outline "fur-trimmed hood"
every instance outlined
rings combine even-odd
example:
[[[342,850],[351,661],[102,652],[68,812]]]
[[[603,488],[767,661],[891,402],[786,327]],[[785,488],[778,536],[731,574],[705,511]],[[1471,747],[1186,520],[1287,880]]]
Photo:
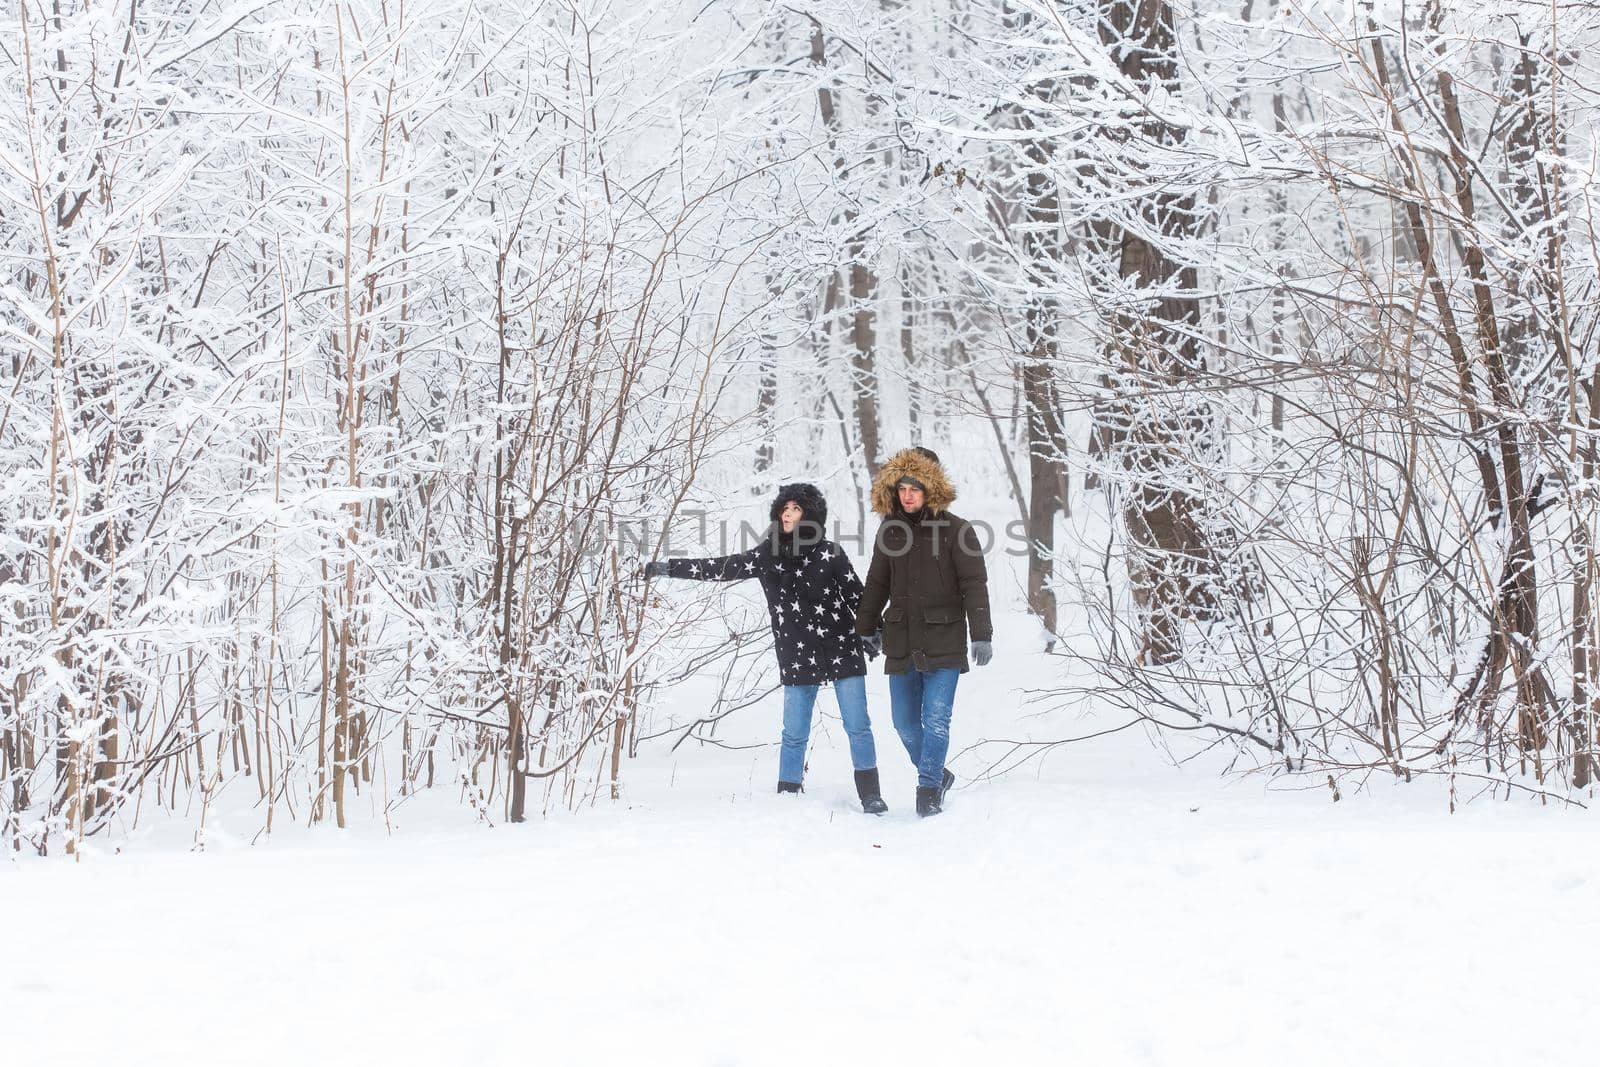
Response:
[[[923,485],[926,497],[925,509],[934,515],[946,512],[956,498],[956,490],[945,474],[940,463],[924,450],[909,448],[898,452],[883,465],[872,487],[871,504],[873,512],[885,517],[899,513],[896,485],[902,478],[910,477]]]
[[[787,502],[792,501],[799,505],[803,512],[802,523],[814,523],[816,527],[816,538],[826,537],[828,508],[823,494],[811,483],[792,483],[779,486],[770,506],[769,521],[779,524],[781,511]]]

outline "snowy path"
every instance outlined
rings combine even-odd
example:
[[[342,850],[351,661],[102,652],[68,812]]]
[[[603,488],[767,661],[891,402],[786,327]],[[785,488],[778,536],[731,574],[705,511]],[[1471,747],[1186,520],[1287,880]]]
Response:
[[[860,815],[832,696],[821,699],[806,795],[773,796],[778,697],[727,720],[724,739],[764,748],[656,751],[629,765],[627,800],[516,827],[482,827],[449,795],[401,808],[393,837],[366,821],[348,831],[283,829],[264,847],[245,847],[260,817],[242,813],[234,839],[214,817],[203,855],[159,828],[123,840],[127,855],[0,864],[0,1064],[383,1064],[743,1065],[963,1063],[1067,1064],[1532,1065],[1580,1060],[1593,1037],[1594,962],[1600,955],[1600,812],[1482,799],[1451,816],[1438,783],[1384,787],[1333,804],[1326,789],[1293,790],[1261,777],[1224,781],[1214,761],[1175,769],[1135,730],[1079,745],[999,780],[961,783],[943,816],[920,822],[909,810],[914,778],[889,726],[885,681],[874,674],[868,686],[890,816]],[[982,737],[1061,737],[1112,724],[1024,715],[1019,690],[1047,682],[1056,666],[1026,652],[1026,619],[999,612],[996,665],[963,678],[954,729],[957,749]],[[691,719],[703,694],[687,685],[677,699]],[[980,767],[970,754],[953,765],[967,779]]]
[[[919,824],[902,803],[881,821],[854,813],[839,786],[794,798],[667,793],[653,807],[596,812],[523,827],[309,837],[207,855],[162,853],[83,865],[26,863],[0,873],[0,909],[8,918],[0,998],[9,1008],[4,1063],[94,1063],[149,1063],[578,1063],[785,1064],[827,1062],[1217,1063],[1549,1063],[1577,1052],[1594,997],[1587,978],[1600,938],[1600,869],[1589,815],[1482,803],[1455,817],[1391,797],[1331,803],[1174,774],[1118,789],[1099,774],[1077,784],[1011,779],[961,790],[944,817]],[[91,996],[91,978],[117,991]]]

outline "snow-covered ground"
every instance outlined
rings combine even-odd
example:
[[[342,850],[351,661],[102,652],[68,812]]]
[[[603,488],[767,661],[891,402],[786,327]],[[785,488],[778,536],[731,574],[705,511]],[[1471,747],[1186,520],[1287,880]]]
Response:
[[[1594,1040],[1592,975],[1600,946],[1600,823],[1591,811],[1482,799],[1451,815],[1437,783],[1376,787],[1334,803],[1326,789],[1219,775],[1215,760],[1175,768],[1135,729],[1071,747],[1005,777],[973,781],[983,762],[970,752],[954,765],[963,778],[943,817],[920,822],[910,810],[914,778],[888,724],[886,686],[876,674],[869,687],[890,815],[860,815],[832,697],[823,696],[805,796],[772,795],[776,748],[649,751],[629,768],[627,800],[514,827],[477,825],[450,797],[402,808],[392,834],[373,821],[347,831],[284,829],[260,847],[213,820],[203,854],[158,831],[94,849],[80,862],[20,860],[1,867],[0,1064],[873,1064],[985,1062],[1040,1064],[1542,1064],[1581,1059]],[[1057,737],[1110,724],[1029,716],[1019,694],[1057,668],[1027,651],[1025,617],[999,611],[996,664],[964,677],[956,708],[956,750],[984,737]],[[727,722],[737,739],[776,742],[778,697]]]
[[[21,865],[0,875],[6,930],[0,980],[9,1064],[456,1063],[741,1064],[966,1062],[1162,1064],[1555,1064],[1593,1041],[1593,961],[1600,944],[1600,865],[1589,815],[1486,802],[1455,816],[1392,794],[1334,803],[1171,773],[1121,778],[1129,760],[1086,747],[1039,779],[1014,778],[958,791],[944,817],[920,823],[908,810],[909,771],[892,776],[895,810],[879,820],[855,812],[839,773],[797,801],[748,788],[742,771],[638,798],[634,805],[511,828],[308,834],[256,848]]]

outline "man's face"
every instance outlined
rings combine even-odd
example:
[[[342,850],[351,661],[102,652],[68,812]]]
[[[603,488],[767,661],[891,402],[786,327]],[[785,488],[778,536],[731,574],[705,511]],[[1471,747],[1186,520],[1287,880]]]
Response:
[[[911,485],[903,484],[898,487],[898,495],[901,508],[908,514],[914,514],[923,507],[925,500],[925,494],[923,490]]]

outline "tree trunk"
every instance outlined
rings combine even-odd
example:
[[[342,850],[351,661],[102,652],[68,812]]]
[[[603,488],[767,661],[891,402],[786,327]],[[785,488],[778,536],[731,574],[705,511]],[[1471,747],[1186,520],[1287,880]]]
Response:
[[[1122,405],[1112,416],[1108,442],[1132,482],[1122,502],[1123,521],[1130,541],[1130,571],[1136,600],[1146,615],[1144,653],[1150,663],[1169,663],[1180,655],[1180,626],[1206,601],[1212,562],[1201,523],[1201,502],[1185,488],[1181,472],[1211,430],[1208,410],[1183,398],[1205,370],[1199,344],[1201,323],[1197,268],[1180,262],[1144,233],[1175,242],[1198,234],[1199,226],[1195,194],[1154,184],[1137,205],[1142,225],[1138,232],[1113,222],[1096,227],[1096,236],[1111,253],[1124,290],[1165,292],[1143,310],[1116,309],[1112,327],[1112,359],[1128,389]],[[1161,88],[1174,97],[1178,88],[1176,23],[1167,0],[1101,0],[1100,36],[1124,77],[1147,91]],[[1150,116],[1140,126],[1141,141],[1166,146],[1181,144],[1185,132]]]
[[[850,371],[852,414],[870,478],[876,478],[880,465],[878,386],[875,362],[877,275],[865,255],[866,230],[858,228],[861,213],[852,205],[847,205],[840,215],[847,232],[845,265],[852,317],[850,336],[852,348]],[[848,177],[849,166],[838,148],[842,122],[835,90],[825,82],[818,87],[819,108],[834,156],[834,175],[842,188]],[[813,24],[810,59],[819,70],[826,66],[826,41],[820,26]]]
[[[776,326],[769,328],[762,336],[756,404],[756,414],[759,437],[756,450],[754,466],[755,481],[759,484],[775,464],[775,415],[778,391],[777,360],[776,350],[779,342]],[[769,292],[775,304],[778,295],[777,278],[769,278]]]

